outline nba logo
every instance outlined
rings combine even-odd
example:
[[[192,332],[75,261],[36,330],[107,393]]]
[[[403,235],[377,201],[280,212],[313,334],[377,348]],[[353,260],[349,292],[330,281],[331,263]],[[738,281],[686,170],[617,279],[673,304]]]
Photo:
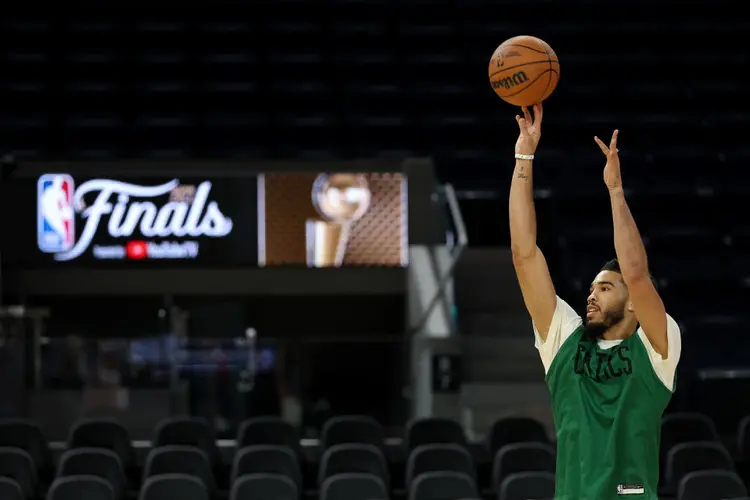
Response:
[[[75,227],[75,222],[73,205],[74,189],[74,181],[70,175],[62,174],[45,174],[40,177],[37,183],[37,204],[38,246],[41,251],[47,253],[57,253],[67,251],[74,247],[75,239],[74,235]]]

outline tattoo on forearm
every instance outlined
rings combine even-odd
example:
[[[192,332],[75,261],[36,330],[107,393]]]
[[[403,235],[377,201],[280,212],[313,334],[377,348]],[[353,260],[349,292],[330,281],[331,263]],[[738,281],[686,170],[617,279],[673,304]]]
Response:
[[[517,178],[525,180],[528,180],[528,176],[524,173],[524,167],[522,166],[520,166],[517,174]]]

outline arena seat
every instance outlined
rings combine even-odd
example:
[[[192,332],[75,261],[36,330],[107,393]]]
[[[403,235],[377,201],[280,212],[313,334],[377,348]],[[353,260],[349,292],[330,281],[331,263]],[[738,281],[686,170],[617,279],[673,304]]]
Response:
[[[207,455],[209,462],[212,466],[217,463],[219,455],[216,445],[216,437],[212,426],[204,419],[196,417],[184,417],[172,417],[165,419],[157,424],[155,443],[156,447],[174,445],[195,447],[201,450]]]
[[[25,500],[26,498],[18,482],[11,478],[4,477],[0,477],[0,498],[7,500]]]
[[[275,445],[286,446],[293,450],[298,457],[302,458],[302,451],[300,447],[299,433],[292,425],[278,417],[256,417],[244,421],[240,426],[237,439],[238,445],[242,447],[254,445]]]
[[[116,500],[122,499],[127,489],[127,479],[119,457],[111,450],[100,448],[75,448],[64,452],[61,457],[57,469],[57,477],[64,477],[80,475],[89,475],[99,477],[107,481],[112,488]]]
[[[369,416],[349,415],[344,415],[340,416],[335,416],[327,420],[322,429],[322,447],[328,448],[334,445],[342,444],[357,443],[373,445],[381,449],[384,445],[384,429],[376,420]]]
[[[555,473],[555,451],[549,444],[529,442],[507,444],[498,450],[494,458],[492,473],[492,484],[493,490],[497,491],[505,478],[515,473],[537,471]]]
[[[723,470],[735,473],[735,468],[731,456],[721,443],[713,441],[706,442],[691,442],[678,444],[672,447],[667,453],[666,469],[664,474],[665,490],[673,494],[683,478],[692,472],[710,470]]]
[[[354,500],[385,499],[389,498],[388,490],[384,482],[378,477],[371,474],[361,473],[347,473],[339,474],[328,478],[320,485],[320,500]]]
[[[213,494],[216,486],[213,471],[207,453],[200,448],[189,446],[171,445],[154,448],[148,454],[144,468],[144,480],[154,476],[166,474],[185,474],[197,477],[201,481],[209,495]]]
[[[321,485],[327,478],[344,473],[364,473],[371,474],[381,479],[387,487],[391,484],[387,463],[380,449],[373,445],[354,443],[340,444],[327,448],[324,452],[319,465],[318,476],[318,484]]]
[[[17,448],[26,451],[31,457],[34,464],[40,468],[47,468],[51,463],[51,455],[47,441],[41,429],[37,423],[31,421],[18,419],[4,419],[0,421],[0,447],[4,447]]]
[[[278,445],[252,445],[240,449],[236,454],[233,460],[230,483],[234,484],[241,476],[257,474],[275,474],[287,477],[292,480],[297,490],[302,491],[302,476],[298,458],[290,448]]]
[[[30,454],[23,450],[15,448],[3,447],[0,450],[0,477],[7,477],[12,479],[17,482],[25,496],[28,497],[35,495],[37,488],[37,470]]]
[[[493,424],[488,437],[488,444],[490,453],[494,456],[496,452],[506,445],[519,442],[532,442],[549,443],[549,438],[543,425],[539,422],[533,419],[526,417],[509,417],[499,419]]]
[[[467,445],[466,437],[462,428],[456,421],[444,418],[424,418],[409,422],[406,431],[406,447],[409,452],[413,451],[416,447],[427,444],[448,443],[457,444],[463,446]]]
[[[122,423],[114,419],[102,418],[87,418],[76,421],[71,428],[68,443],[68,448],[103,448],[108,449],[116,453],[123,467],[127,469],[133,465],[135,459],[130,436],[127,430]]]
[[[407,488],[411,485],[417,477],[425,473],[446,471],[466,474],[473,482],[477,482],[477,473],[476,466],[471,456],[464,446],[451,443],[438,443],[436,444],[428,444],[419,446],[412,451],[408,457],[405,481]]]
[[[433,472],[425,472],[415,477],[409,487],[408,500],[422,500],[477,497],[479,494],[475,481],[465,473],[449,471],[435,471]]]
[[[682,479],[678,488],[677,496],[677,500],[721,500],[728,498],[745,496],[749,493],[740,478],[736,473],[727,471],[698,471],[690,473]]]
[[[256,474],[250,474],[242,476],[233,482],[230,494],[230,500],[264,500],[268,499],[281,500],[299,500],[299,489],[294,483],[292,479],[284,475],[261,473]]]
[[[555,485],[554,474],[547,472],[524,472],[508,475],[502,482],[499,487],[498,500],[541,500],[553,498],[555,493]]]
[[[210,497],[202,481],[197,477],[185,474],[162,474],[147,478],[140,489],[139,500],[160,500],[166,498],[178,498],[186,500],[209,500]]]
[[[49,489],[47,496],[47,500],[115,500],[115,496],[111,486],[106,480],[95,476],[83,475],[74,476],[60,477],[54,480]]]

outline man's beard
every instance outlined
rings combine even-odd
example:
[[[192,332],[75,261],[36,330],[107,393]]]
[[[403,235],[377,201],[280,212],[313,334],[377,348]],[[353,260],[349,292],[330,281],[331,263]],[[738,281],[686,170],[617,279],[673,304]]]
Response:
[[[604,320],[595,322],[589,321],[584,325],[583,336],[586,339],[593,341],[599,340],[609,328],[617,324],[624,319],[624,311],[609,311],[605,313],[603,311]]]

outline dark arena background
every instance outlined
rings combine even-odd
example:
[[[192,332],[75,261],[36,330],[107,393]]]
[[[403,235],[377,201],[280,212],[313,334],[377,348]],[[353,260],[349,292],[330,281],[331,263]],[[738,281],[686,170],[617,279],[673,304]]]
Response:
[[[0,199],[2,282],[0,295],[0,497],[4,499],[97,499],[370,500],[551,499],[555,444],[548,389],[509,253],[508,199],[519,110],[497,98],[487,80],[486,65],[499,43],[521,33],[541,37],[553,47],[561,63],[560,84],[547,101],[534,178],[539,245],[545,252],[558,295],[583,313],[592,277],[614,255],[611,214],[602,174],[605,159],[592,139],[619,129],[624,187],[668,311],[681,325],[683,348],[675,392],[662,424],[661,498],[688,500],[749,496],[750,408],[750,226],[747,205],[750,192],[750,114],[741,79],[750,59],[743,42],[750,23],[734,2],[557,1],[280,0],[175,4],[85,2],[78,7],[9,6],[0,20]],[[331,193],[346,193],[345,205],[332,202]]]

